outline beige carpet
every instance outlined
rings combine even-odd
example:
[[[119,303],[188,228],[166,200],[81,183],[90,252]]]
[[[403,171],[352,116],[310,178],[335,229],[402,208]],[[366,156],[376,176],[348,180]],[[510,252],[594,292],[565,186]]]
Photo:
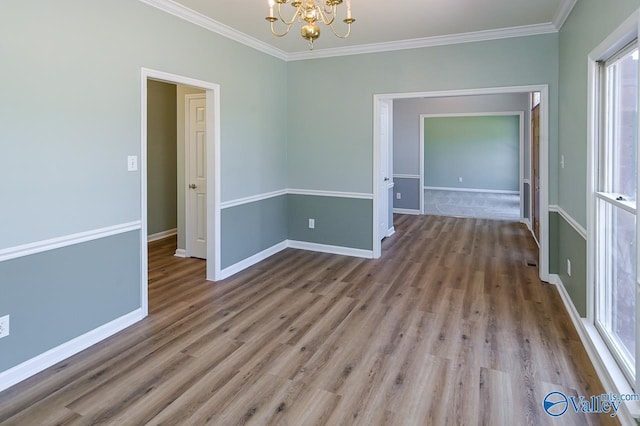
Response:
[[[520,221],[520,195],[505,194],[436,190],[426,189],[425,192],[425,214],[430,215],[491,219],[514,221]]]

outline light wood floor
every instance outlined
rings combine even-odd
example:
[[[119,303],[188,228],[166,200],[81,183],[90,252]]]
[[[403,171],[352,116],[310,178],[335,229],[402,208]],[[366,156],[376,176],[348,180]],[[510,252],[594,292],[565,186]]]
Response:
[[[566,414],[553,420],[542,409],[542,399],[550,391],[590,395],[603,391],[555,288],[538,280],[536,268],[526,265],[537,258],[536,246],[521,224],[494,221],[436,217],[395,216],[396,234],[383,242],[383,258],[375,261],[288,249],[227,281],[215,284],[204,281],[204,261],[174,258],[175,239],[150,244],[150,316],[140,323],[0,394],[0,423],[30,425],[95,424],[201,424],[433,425],[618,424],[608,416]]]

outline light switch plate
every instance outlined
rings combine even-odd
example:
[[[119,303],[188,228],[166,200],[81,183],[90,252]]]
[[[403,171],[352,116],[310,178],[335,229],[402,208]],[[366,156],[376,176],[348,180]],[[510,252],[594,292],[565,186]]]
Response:
[[[127,159],[128,167],[128,171],[137,171],[138,169],[138,157],[136,156],[128,156],[128,161]]]

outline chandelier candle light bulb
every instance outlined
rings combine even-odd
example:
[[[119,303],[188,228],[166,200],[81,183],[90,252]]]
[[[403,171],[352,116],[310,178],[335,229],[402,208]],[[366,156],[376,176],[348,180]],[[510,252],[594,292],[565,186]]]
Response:
[[[301,31],[301,36],[309,42],[309,46],[312,51],[313,43],[320,35],[320,29],[316,22],[320,21],[325,25],[329,26],[336,37],[341,38],[346,38],[350,35],[351,29],[351,24],[356,20],[352,18],[351,9],[351,0],[347,0],[347,10],[346,17],[343,21],[347,26],[347,31],[343,34],[338,34],[333,25],[338,13],[338,6],[342,4],[344,0],[325,0],[324,5],[321,0],[268,0],[269,8],[269,15],[265,18],[270,24],[272,34],[278,37],[282,37],[288,34],[295,22],[303,24]],[[288,20],[283,17],[282,6],[288,4],[295,8],[295,12],[292,18]],[[276,31],[274,23],[279,20],[285,27],[283,32]],[[277,3],[278,15],[277,18],[273,10]]]

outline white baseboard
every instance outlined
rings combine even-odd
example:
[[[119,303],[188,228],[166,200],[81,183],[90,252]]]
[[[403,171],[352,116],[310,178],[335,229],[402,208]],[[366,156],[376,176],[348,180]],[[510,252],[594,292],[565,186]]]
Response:
[[[283,241],[248,258],[247,258],[220,271],[220,276],[219,281],[227,278],[250,267],[287,248],[287,241]]]
[[[184,249],[177,249],[174,255],[176,257],[186,258],[187,257],[186,250]]]
[[[404,209],[394,208],[393,211],[393,213],[400,214],[415,215],[419,215],[421,214],[420,210],[408,209]]]
[[[387,232],[386,237],[389,237],[395,234],[396,230],[395,232],[395,227],[392,226]]]
[[[373,250],[366,250],[337,246],[328,245],[306,242],[291,240],[287,240],[287,247],[291,248],[311,251],[341,255],[372,259],[373,257]]]
[[[566,309],[594,368],[604,388],[606,393],[623,394],[630,394],[635,393],[626,381],[624,374],[617,367],[615,361],[608,351],[605,343],[603,342],[594,326],[590,324],[586,318],[581,318],[570,298],[564,285],[559,275],[555,274],[549,274],[549,282],[556,285],[556,286]],[[631,425],[638,426],[633,417],[640,417],[640,403],[636,401],[623,403],[618,413],[617,417],[623,425]]]
[[[498,190],[485,189],[469,188],[447,187],[437,187],[425,186],[424,189],[427,190],[451,191],[458,192],[465,192],[486,193],[505,194],[516,195],[520,195],[520,191]]]
[[[149,242],[157,241],[166,238],[176,235],[177,235],[177,228],[173,228],[175,229],[172,229],[160,232],[154,234],[148,235],[147,240]]]
[[[0,392],[72,356],[109,337],[145,318],[141,308],[134,311],[75,338],[5,371],[0,373]]]

